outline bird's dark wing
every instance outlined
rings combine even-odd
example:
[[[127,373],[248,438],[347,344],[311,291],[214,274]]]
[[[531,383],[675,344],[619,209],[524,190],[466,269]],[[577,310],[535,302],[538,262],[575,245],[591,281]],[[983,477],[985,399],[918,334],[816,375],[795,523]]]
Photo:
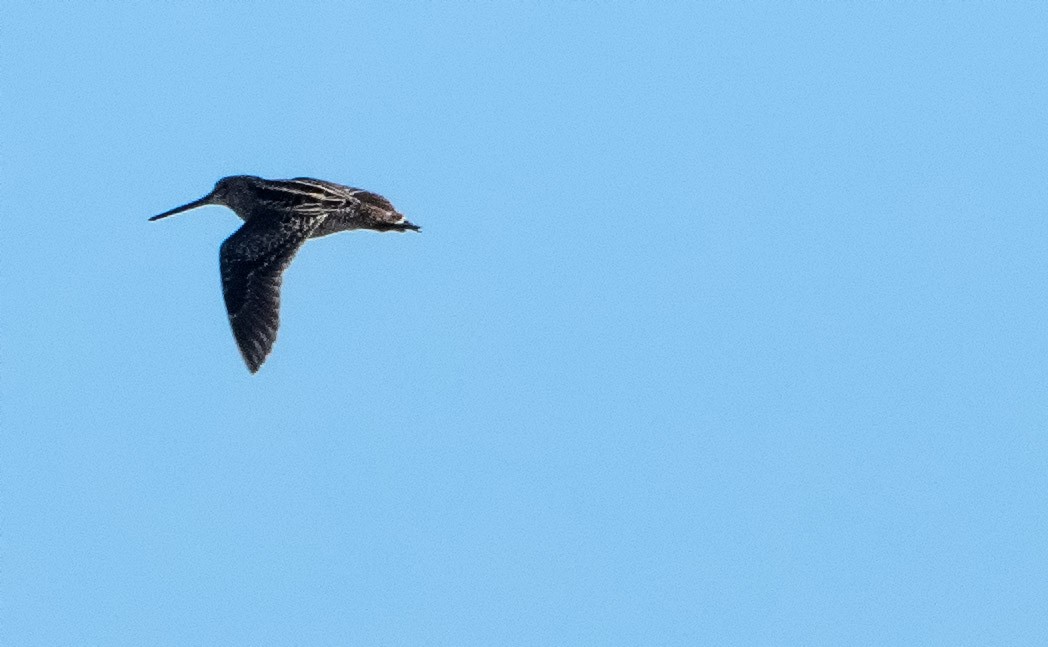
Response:
[[[233,333],[242,355],[250,371],[255,374],[266,359],[276,339],[279,322],[279,303],[282,274],[298,250],[325,217],[309,215],[282,219],[258,218],[247,221],[221,245],[220,262],[224,298]]]
[[[299,177],[286,181],[302,189],[313,191],[324,195],[329,198],[341,198],[347,200],[352,200],[361,190],[356,188],[327,181],[304,177]]]
[[[346,204],[363,202],[371,204],[387,211],[395,211],[394,207],[390,201],[383,196],[369,191],[312,178],[301,177],[286,181],[299,187],[316,191],[323,195],[326,201],[342,199]]]

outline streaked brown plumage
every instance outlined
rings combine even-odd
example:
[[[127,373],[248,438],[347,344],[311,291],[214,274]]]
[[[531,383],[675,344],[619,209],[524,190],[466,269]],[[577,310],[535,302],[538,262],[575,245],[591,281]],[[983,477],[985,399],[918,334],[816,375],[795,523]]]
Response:
[[[282,274],[298,250],[306,240],[353,229],[368,229],[380,231],[420,231],[418,227],[409,222],[382,196],[363,190],[309,178],[296,178],[289,180],[270,180],[247,175],[224,177],[217,182],[212,192],[200,199],[150,218],[153,221],[205,205],[222,205],[232,209],[245,223],[221,245],[220,260],[224,299],[234,336],[249,370],[255,374],[269,354],[276,339],[279,323],[279,303]]]

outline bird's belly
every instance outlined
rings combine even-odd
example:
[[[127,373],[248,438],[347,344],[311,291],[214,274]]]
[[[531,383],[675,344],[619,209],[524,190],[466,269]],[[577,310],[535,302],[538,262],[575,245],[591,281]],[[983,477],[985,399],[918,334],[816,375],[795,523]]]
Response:
[[[353,222],[349,222],[336,218],[328,218],[323,222],[308,236],[311,238],[316,238],[359,228],[359,225]]]

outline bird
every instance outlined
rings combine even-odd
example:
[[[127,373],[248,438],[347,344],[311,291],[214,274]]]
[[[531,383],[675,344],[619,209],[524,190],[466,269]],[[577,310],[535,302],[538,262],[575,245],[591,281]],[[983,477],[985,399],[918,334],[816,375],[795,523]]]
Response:
[[[303,177],[284,180],[272,180],[250,175],[234,175],[219,179],[210,193],[196,200],[149,218],[154,221],[207,205],[220,205],[229,208],[243,221],[243,225],[223,242],[220,249],[220,268],[224,300],[235,341],[250,372],[256,374],[271,352],[276,339],[279,326],[279,300],[283,273],[303,244],[309,239],[356,229],[365,229],[386,232],[421,231],[419,227],[406,220],[385,197],[368,191],[326,181]]]

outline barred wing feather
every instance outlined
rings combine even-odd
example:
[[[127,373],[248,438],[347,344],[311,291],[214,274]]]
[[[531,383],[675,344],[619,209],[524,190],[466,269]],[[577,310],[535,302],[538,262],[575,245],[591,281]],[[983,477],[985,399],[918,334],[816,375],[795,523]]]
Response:
[[[221,245],[220,262],[224,298],[233,334],[246,364],[252,373],[256,373],[271,351],[276,339],[279,325],[279,308],[282,274],[304,242],[323,220],[323,216],[302,216],[292,220],[278,221],[267,219],[254,219],[248,221]]]

